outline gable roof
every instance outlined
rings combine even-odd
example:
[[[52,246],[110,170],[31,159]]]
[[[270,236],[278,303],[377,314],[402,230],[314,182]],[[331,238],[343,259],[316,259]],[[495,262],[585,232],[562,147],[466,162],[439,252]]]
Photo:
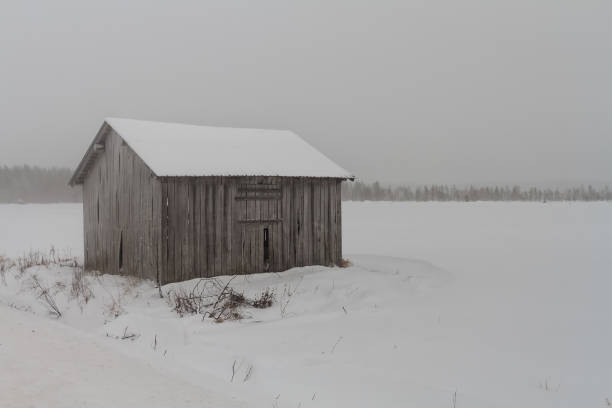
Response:
[[[339,166],[291,131],[201,126],[172,123],[167,123],[115,118],[107,118],[70,181],[70,185],[81,184],[91,164],[99,153],[96,147],[103,143],[110,126],[158,177],[196,176],[270,176],[293,177],[316,177],[354,179],[353,175]]]

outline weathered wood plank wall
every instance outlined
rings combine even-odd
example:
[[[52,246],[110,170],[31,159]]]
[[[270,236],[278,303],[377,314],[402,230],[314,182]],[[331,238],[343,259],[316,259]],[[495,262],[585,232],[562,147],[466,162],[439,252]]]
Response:
[[[340,264],[341,258],[340,179],[263,177],[173,177],[161,179],[162,203],[167,203],[162,210],[161,224],[162,238],[161,271],[163,283],[203,277],[285,270],[295,266]],[[264,229],[268,229],[269,243],[269,261],[264,263]]]
[[[105,140],[105,150],[93,164],[83,183],[84,237],[85,268],[113,274],[123,274],[156,280],[160,263],[158,259],[161,252],[161,184],[151,171],[111,128],[107,128]],[[120,271],[120,256],[123,263]]]

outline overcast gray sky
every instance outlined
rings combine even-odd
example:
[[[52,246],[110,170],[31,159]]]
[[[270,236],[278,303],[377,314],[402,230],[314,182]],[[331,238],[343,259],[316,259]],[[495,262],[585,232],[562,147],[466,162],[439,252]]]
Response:
[[[75,166],[106,116],[214,125],[292,129],[363,180],[397,183],[569,183],[612,182],[612,2],[608,0],[544,0],[302,1],[45,1],[0,1],[0,113],[0,163]]]

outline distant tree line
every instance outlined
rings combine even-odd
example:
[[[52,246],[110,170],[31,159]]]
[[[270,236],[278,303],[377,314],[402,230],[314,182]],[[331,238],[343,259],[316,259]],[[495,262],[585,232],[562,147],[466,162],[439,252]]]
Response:
[[[347,182],[342,184],[342,199],[348,201],[517,201],[612,201],[612,191],[609,187],[595,188],[591,185],[564,189],[534,188],[524,189],[518,186],[461,187],[445,185],[424,185],[415,187],[405,186],[383,186],[379,183]],[[25,165],[9,167],[0,165],[0,203],[31,203],[82,202],[81,188],[72,188],[67,185],[73,170],[66,168],[46,168]]]
[[[371,184],[360,182],[348,182],[342,184],[342,199],[346,201],[363,201],[367,200],[374,201],[612,201],[612,190],[607,186],[600,188],[595,188],[590,185],[564,189],[538,188],[533,187],[526,189],[516,186],[461,187],[445,185],[425,185],[412,188],[408,186],[386,187],[377,182]]]
[[[68,182],[72,174],[72,170],[65,168],[44,168],[25,165],[9,167],[5,166],[0,166],[0,203],[42,203],[65,202],[80,202],[82,197],[80,188],[69,188]]]

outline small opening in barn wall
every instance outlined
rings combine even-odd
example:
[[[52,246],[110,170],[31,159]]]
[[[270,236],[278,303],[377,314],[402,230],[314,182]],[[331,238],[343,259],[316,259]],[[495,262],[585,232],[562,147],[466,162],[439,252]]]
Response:
[[[121,231],[120,239],[119,256],[119,269],[120,271],[123,267],[123,236]]]
[[[263,242],[264,248],[264,265],[267,271],[268,268],[270,255],[269,252],[269,230],[268,228],[264,228],[264,238]]]

